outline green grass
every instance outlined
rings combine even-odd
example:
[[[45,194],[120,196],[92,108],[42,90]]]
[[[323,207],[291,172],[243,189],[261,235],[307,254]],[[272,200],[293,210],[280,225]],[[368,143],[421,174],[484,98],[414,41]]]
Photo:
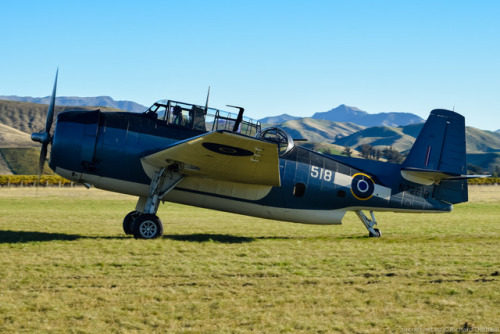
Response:
[[[348,214],[342,226],[312,226],[271,221],[170,204],[160,206],[159,215],[166,226],[163,239],[148,241],[138,240],[122,235],[121,218],[136,205],[132,197],[107,194],[94,190],[24,189],[0,189],[0,332],[96,333],[101,332],[252,332],[357,333],[402,332],[422,328],[463,328],[465,323],[475,329],[487,328],[500,330],[500,228],[498,224],[500,200],[459,205],[451,214],[378,214],[379,226],[384,234],[381,239],[367,238],[365,229],[353,214]]]

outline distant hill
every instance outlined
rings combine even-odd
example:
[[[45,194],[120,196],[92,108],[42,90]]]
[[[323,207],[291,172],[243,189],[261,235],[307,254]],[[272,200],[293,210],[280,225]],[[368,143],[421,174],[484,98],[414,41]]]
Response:
[[[87,97],[56,97],[56,105],[61,106],[90,106],[107,107],[134,112],[143,112],[148,108],[133,101],[116,101],[109,96]],[[32,97],[8,96],[0,96],[0,100],[6,100],[22,102],[28,102],[42,104],[49,104],[50,98],[49,96],[36,98]]]
[[[324,143],[310,142],[297,142],[296,144],[302,147],[304,147],[312,150],[315,151],[328,154],[341,155],[344,150],[344,147],[338,145],[322,142]],[[361,156],[360,152],[353,150],[351,154],[352,157],[361,157]]]
[[[11,175],[13,174],[8,164],[4,159],[1,153],[1,148],[0,150],[0,175]]]
[[[500,152],[500,133],[491,131],[482,130],[472,127],[466,127],[466,128],[467,153],[486,152]]]
[[[32,141],[29,134],[8,126],[0,123],[0,148],[19,148],[38,147],[39,145]]]
[[[424,124],[413,124],[402,127],[371,127],[337,140],[333,143],[342,146],[348,145],[352,148],[356,148],[364,144],[369,144],[378,148],[383,148],[387,146],[392,146],[398,151],[403,152],[411,148],[423,125]],[[500,133],[482,130],[471,127],[466,127],[466,140],[467,144],[466,149],[468,153],[485,152],[500,152]]]
[[[328,120],[338,122],[350,122],[367,127],[380,126],[394,126],[392,127],[402,126],[410,124],[416,124],[424,122],[422,118],[416,115],[409,113],[400,113],[394,112],[386,113],[370,114],[355,107],[351,107],[343,104],[335,108],[328,111],[315,113],[312,117],[314,119]]]
[[[475,165],[481,167],[482,169],[492,171],[491,165],[494,164],[492,165],[500,166],[500,152],[495,152],[497,153],[473,153],[467,154],[467,163]]]
[[[382,149],[392,146],[396,151],[402,152],[410,149],[416,138],[404,132],[404,128],[399,128],[384,126],[379,126],[377,127],[370,127],[343,138],[338,139],[334,143],[341,146],[348,146],[354,149],[358,149],[361,145],[368,144],[373,146],[378,149]]]
[[[364,129],[364,127],[353,123],[339,122],[334,122],[321,120],[317,120],[309,118],[303,118],[289,121],[276,125],[282,128],[294,138],[301,139],[307,139],[308,141],[321,143],[322,142],[327,142],[332,143],[339,138],[343,137]]]
[[[340,146],[348,146],[353,149],[357,149],[364,144],[368,144],[373,146],[378,149],[383,149],[391,146],[399,152],[407,152],[412,146],[424,124],[414,124],[396,128],[392,127],[370,127],[335,141],[333,143]],[[500,133],[482,130],[471,127],[466,127],[466,143],[467,159],[468,163],[476,165],[486,170],[490,169],[492,164],[497,164],[500,160]]]
[[[4,175],[8,174],[27,175],[36,175],[38,172],[39,157],[40,153],[40,148],[33,147],[29,148],[0,148],[0,160],[3,160],[4,164],[8,169]],[[45,162],[44,174],[48,174],[50,175],[55,173],[48,167],[48,162]]]
[[[48,109],[47,105],[34,103],[0,100],[0,123],[29,134],[33,132],[39,131],[45,127],[45,122]],[[56,114],[66,110],[94,110],[99,108],[103,111],[118,111],[119,109],[104,107],[94,107],[80,106],[76,107],[66,106],[56,106],[55,109]]]
[[[272,125],[281,123],[292,120],[298,119],[301,117],[297,117],[286,114],[282,114],[282,115],[275,116],[271,116],[263,118],[259,120],[262,124],[267,124]]]

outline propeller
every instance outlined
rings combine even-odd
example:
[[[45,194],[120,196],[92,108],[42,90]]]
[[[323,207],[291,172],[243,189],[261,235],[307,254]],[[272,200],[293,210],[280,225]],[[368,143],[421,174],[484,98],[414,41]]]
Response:
[[[32,141],[38,142],[42,144],[39,160],[38,177],[38,182],[43,172],[44,166],[46,160],[48,148],[48,144],[52,143],[52,137],[50,133],[53,121],[54,114],[55,102],[57,84],[58,72],[57,68],[54,85],[51,97],[48,111],[46,121],[44,132],[32,133],[31,136]]]

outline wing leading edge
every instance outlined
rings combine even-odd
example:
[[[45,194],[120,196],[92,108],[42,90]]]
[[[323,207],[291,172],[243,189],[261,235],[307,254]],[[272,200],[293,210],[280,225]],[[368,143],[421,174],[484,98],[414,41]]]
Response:
[[[274,144],[235,133],[223,131],[217,131],[180,142],[163,150],[146,156],[141,159],[142,163],[156,168],[163,168],[175,165],[180,173],[187,175],[205,177],[213,179],[250,184],[273,186],[280,186],[279,160],[277,146]]]

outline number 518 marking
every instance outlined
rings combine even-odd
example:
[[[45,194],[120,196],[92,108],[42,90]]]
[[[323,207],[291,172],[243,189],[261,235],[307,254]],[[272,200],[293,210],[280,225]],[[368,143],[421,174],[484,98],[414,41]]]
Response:
[[[318,178],[328,182],[332,181],[333,172],[331,170],[320,168],[316,166],[312,166],[311,169],[311,177],[316,178]]]

